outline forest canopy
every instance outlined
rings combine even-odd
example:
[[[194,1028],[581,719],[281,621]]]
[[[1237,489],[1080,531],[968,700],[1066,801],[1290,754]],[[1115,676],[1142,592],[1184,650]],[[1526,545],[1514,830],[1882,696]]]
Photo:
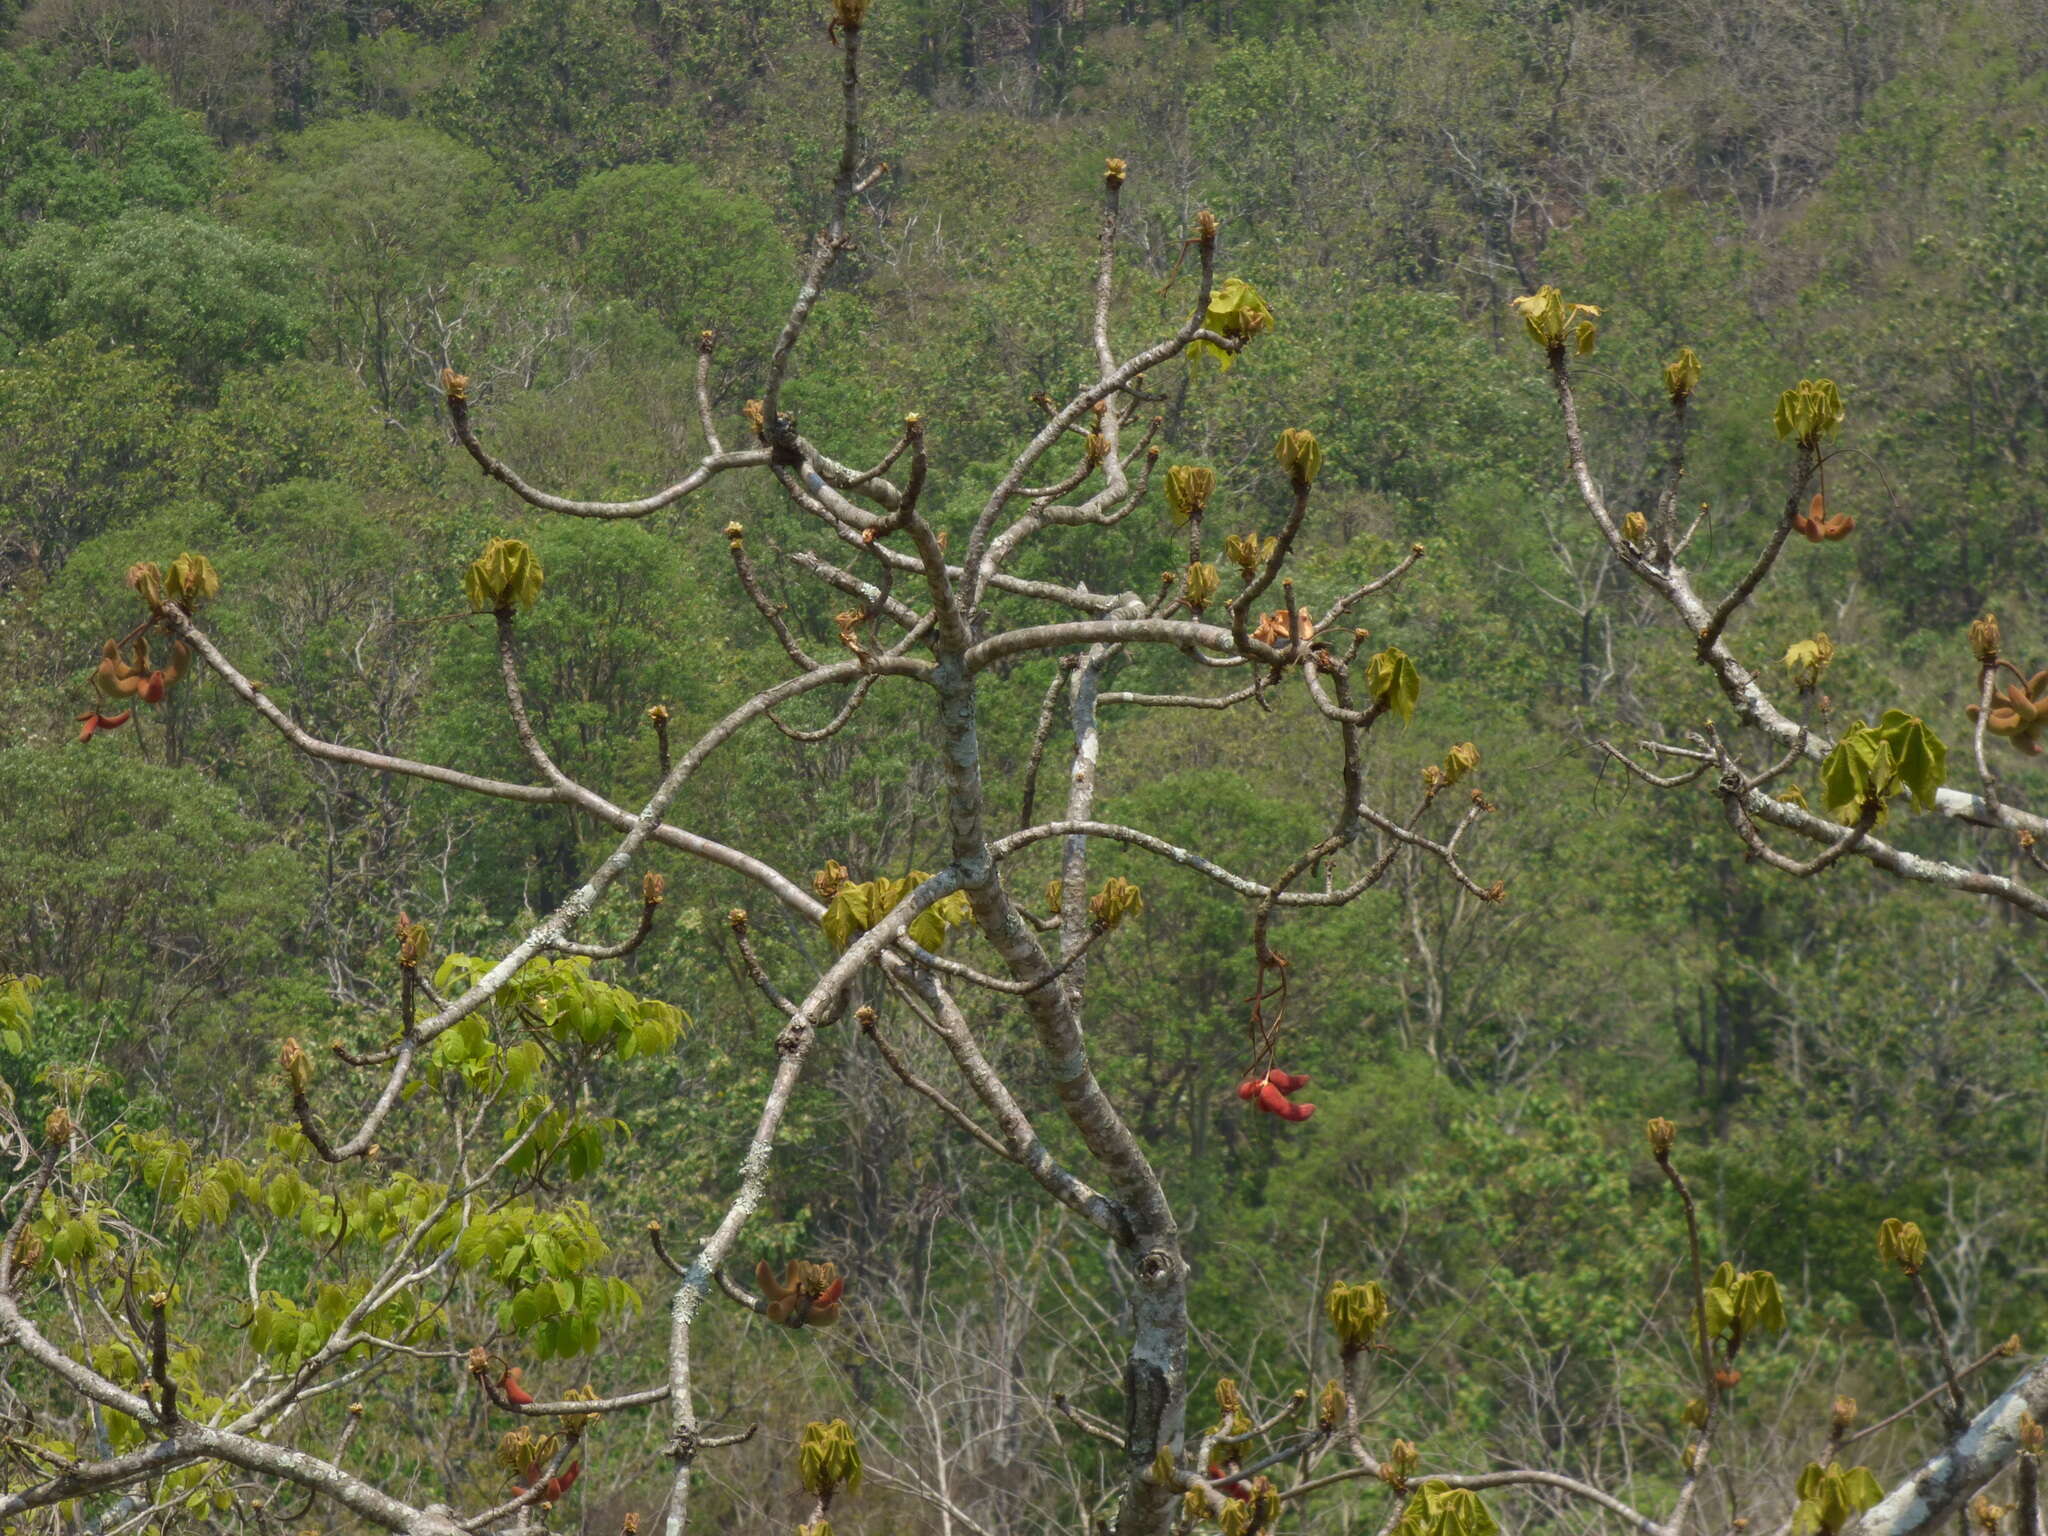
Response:
[[[2048,16],[2033,1],[1029,0],[424,0],[420,3],[0,0],[0,1221],[27,1316],[130,1402],[228,1424],[301,1376],[333,1382],[254,1437],[330,1460],[401,1509],[512,1507],[477,1529],[658,1530],[683,1489],[700,1530],[1043,1532],[1180,1528],[1482,1536],[1503,1528],[1839,1531],[1863,1517],[2041,1358],[2048,1021],[2036,834],[2048,614],[2027,573],[2048,559]],[[276,1466],[193,1459],[22,1510],[24,1532],[412,1529]],[[1087,1074],[1170,1210],[1186,1369],[1152,1411],[1186,1426],[1155,1471],[1126,1337],[1145,1333],[1144,1225],[1040,1012],[1085,994]],[[167,1441],[157,1420],[49,1388],[0,1321],[0,1500]],[[2033,1440],[2015,1413],[1974,1524],[2034,1536]],[[998,898],[963,849],[961,739],[928,692],[972,714]],[[395,1244],[446,1245],[429,1287],[376,1288]],[[682,762],[675,838],[617,851]],[[675,1392],[672,1296],[698,1285],[693,1385]],[[1605,1492],[1473,1482],[1499,1469],[1547,1468]],[[749,1160],[764,1096],[784,1083],[771,1162]],[[793,671],[808,683],[690,758]],[[1001,583],[974,574],[1011,493]],[[751,1188],[731,1253],[691,1265]],[[975,998],[972,1045],[937,996]],[[394,1051],[420,1073],[375,1100]]]

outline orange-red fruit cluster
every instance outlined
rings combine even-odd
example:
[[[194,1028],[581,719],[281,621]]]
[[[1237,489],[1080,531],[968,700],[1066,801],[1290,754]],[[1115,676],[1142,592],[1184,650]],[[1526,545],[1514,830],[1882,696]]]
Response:
[[[784,1276],[779,1282],[765,1260],[757,1264],[756,1277],[766,1303],[766,1315],[772,1320],[792,1327],[828,1327],[837,1321],[845,1283],[834,1265],[792,1260],[786,1267]]]
[[[550,1504],[559,1503],[580,1476],[581,1464],[579,1458],[561,1473],[549,1479],[542,1489],[539,1502]],[[515,1491],[523,1496],[528,1490],[527,1486],[515,1483]]]
[[[1846,537],[1855,526],[1853,517],[1847,514],[1827,515],[1823,494],[1815,494],[1806,513],[1793,515],[1792,527],[1811,542],[1835,541]]]
[[[1246,1080],[1239,1085],[1238,1096],[1263,1111],[1293,1122],[1305,1121],[1314,1113],[1315,1105],[1292,1102],[1291,1095],[1308,1086],[1309,1078],[1307,1074],[1294,1074],[1274,1067],[1260,1078]]]

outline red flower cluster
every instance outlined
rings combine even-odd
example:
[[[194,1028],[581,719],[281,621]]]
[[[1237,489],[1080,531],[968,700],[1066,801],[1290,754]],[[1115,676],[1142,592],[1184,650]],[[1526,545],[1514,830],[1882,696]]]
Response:
[[[1230,1477],[1238,1468],[1238,1463],[1233,1460],[1227,1465],[1211,1462],[1207,1469],[1207,1478],[1226,1498],[1250,1501],[1253,1495],[1252,1490],[1246,1482]]]
[[[580,1476],[581,1465],[580,1459],[573,1462],[561,1473],[549,1479],[542,1490],[539,1502],[546,1504],[559,1503]],[[528,1491],[528,1487],[515,1482],[514,1487],[517,1493],[523,1495]]]
[[[1315,1106],[1307,1103],[1297,1104],[1291,1101],[1291,1095],[1307,1086],[1310,1080],[1307,1074],[1293,1074],[1274,1067],[1261,1078],[1244,1080],[1236,1090],[1241,1099],[1255,1104],[1258,1109],[1293,1122],[1306,1121],[1314,1112]]]

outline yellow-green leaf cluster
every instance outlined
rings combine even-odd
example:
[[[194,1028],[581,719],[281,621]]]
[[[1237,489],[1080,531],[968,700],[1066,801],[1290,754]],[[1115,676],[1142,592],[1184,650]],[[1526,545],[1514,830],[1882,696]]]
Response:
[[[465,591],[473,612],[491,612],[531,608],[538,599],[544,577],[543,567],[531,548],[521,540],[493,538],[464,574]]]
[[[1595,306],[1565,302],[1556,286],[1542,285],[1535,294],[1513,299],[1511,304],[1521,316],[1530,337],[1547,352],[1561,351],[1569,338],[1580,356],[1594,352],[1597,339],[1597,322],[1601,311]]]
[[[1228,1498],[1218,1516],[1218,1522],[1225,1536],[1250,1536],[1254,1533],[1272,1532],[1280,1516],[1281,1504],[1279,1493],[1268,1478],[1259,1475],[1251,1484],[1248,1498]]]
[[[1821,763],[1820,774],[1824,800],[1833,816],[1844,825],[1852,824],[1872,809],[1877,825],[1886,820],[1888,800],[1899,793],[1909,793],[1920,810],[1932,810],[1936,791],[1945,783],[1947,747],[1920,718],[1895,709],[1886,712],[1875,727],[1856,721]]]
[[[163,579],[163,589],[166,596],[190,613],[216,596],[220,589],[220,577],[206,556],[182,552],[170,565]]]
[[[538,1031],[558,1047],[579,1046],[625,1060],[664,1053],[673,1048],[690,1019],[682,1010],[658,998],[641,996],[591,975],[587,956],[530,959],[494,996],[491,1007],[474,1011],[434,1040],[429,1060],[438,1073],[457,1072],[476,1087],[504,1085],[516,1092],[526,1089],[545,1059],[538,1041],[503,1042],[494,1037],[493,1024],[515,1023]],[[445,996],[474,987],[495,964],[490,958],[457,953],[446,956],[435,972],[434,988]]]
[[[1390,1307],[1384,1291],[1377,1281],[1369,1280],[1356,1284],[1334,1282],[1326,1296],[1325,1311],[1346,1353],[1370,1347],[1389,1319]]]
[[[1411,659],[1398,648],[1390,647],[1369,657],[1366,674],[1366,688],[1369,696],[1384,707],[1400,715],[1404,722],[1411,718],[1419,698],[1420,684],[1419,674]]]
[[[1664,368],[1663,377],[1666,390],[1674,404],[1688,399],[1696,388],[1702,375],[1701,361],[1691,347],[1682,347],[1675,358]]]
[[[1225,556],[1237,565],[1245,580],[1249,580],[1277,553],[1278,541],[1273,535],[1262,538],[1256,534],[1230,535],[1224,541]]]
[[[1176,525],[1184,525],[1205,510],[1215,489],[1216,477],[1213,469],[1195,465],[1175,465],[1166,472],[1165,491],[1168,508]]]
[[[1310,485],[1318,474],[1322,460],[1322,452],[1315,436],[1305,429],[1288,429],[1281,433],[1276,445],[1275,457],[1288,472],[1294,487],[1301,488]]]
[[[799,1475],[802,1486],[816,1497],[829,1498],[842,1489],[857,1493],[863,1477],[862,1463],[850,1425],[845,1420],[836,1418],[830,1421],[812,1421],[803,1427],[799,1449]]]
[[[1734,1341],[1758,1333],[1782,1333],[1788,1325],[1781,1292],[1773,1273],[1764,1270],[1739,1272],[1730,1262],[1719,1266],[1704,1289],[1705,1335],[1708,1340],[1727,1339]],[[1697,1327],[1700,1315],[1696,1307],[1694,1320]]]
[[[1825,632],[1819,632],[1813,638],[1792,643],[1781,660],[1792,676],[1796,686],[1803,692],[1814,688],[1836,654],[1836,645]]]
[[[0,972],[0,1047],[10,1052],[19,1052],[24,1048],[34,1010],[34,996],[43,984],[40,976]]]
[[[1102,928],[1114,930],[1127,918],[1142,914],[1144,907],[1140,887],[1121,877],[1112,876],[1090,900],[1089,909],[1093,922]]]
[[[871,929],[930,876],[924,871],[912,871],[899,878],[881,877],[865,882],[844,881],[837,886],[819,923],[836,949],[845,950],[857,934]],[[970,904],[964,892],[954,892],[931,904],[909,924],[905,936],[925,950],[935,952],[942,949],[949,931],[970,921]]]
[[[1203,321],[1204,328],[1224,338],[1247,340],[1274,325],[1275,318],[1269,306],[1249,282],[1234,276],[1226,279],[1212,291]],[[1207,354],[1217,359],[1220,370],[1227,370],[1235,360],[1233,354],[1211,342],[1198,340],[1188,349],[1191,362]]]
[[[1916,1223],[1887,1217],[1878,1228],[1877,1246],[1880,1259],[1887,1264],[1895,1265],[1906,1275],[1916,1275],[1926,1262],[1928,1250],[1924,1235]]]
[[[1821,440],[1837,432],[1845,419],[1845,408],[1836,385],[1830,379],[1804,380],[1781,394],[1774,415],[1774,427],[1779,438],[1795,440],[1807,448],[1816,448]]]
[[[1468,1489],[1453,1489],[1440,1480],[1431,1479],[1423,1484],[1405,1508],[1393,1536],[1499,1536],[1498,1524],[1477,1493]]]
[[[1794,1536],[1833,1536],[1857,1514],[1875,1506],[1882,1499],[1882,1489],[1868,1468],[1844,1469],[1838,1462],[1830,1462],[1826,1467],[1810,1462],[1802,1472],[1797,1485],[1798,1500],[1793,1519]]]

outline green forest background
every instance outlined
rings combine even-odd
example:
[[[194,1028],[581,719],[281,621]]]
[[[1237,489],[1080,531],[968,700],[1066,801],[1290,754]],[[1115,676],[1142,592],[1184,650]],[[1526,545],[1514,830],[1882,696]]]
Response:
[[[1572,502],[1549,386],[1507,303],[1545,281],[1606,312],[1580,386],[1610,503],[1647,505],[1660,457],[1658,367],[1682,344],[1704,359],[1688,497],[1710,509],[1697,563],[1737,574],[1779,515],[1789,463],[1770,406],[1800,376],[1834,377],[1849,407],[1828,500],[1858,520],[1846,542],[1794,547],[1735,635],[1752,667],[1821,629],[1841,648],[1825,684],[1838,719],[1905,707],[1961,745],[1977,676],[1963,628],[1989,607],[2024,666],[2048,661],[2039,569],[2048,555],[2048,7],[2039,0],[1020,0],[878,0],[865,33],[868,153],[885,162],[786,392],[804,432],[847,463],[878,458],[907,410],[928,421],[936,520],[955,527],[1042,417],[1030,396],[1078,386],[1103,157],[1129,160],[1114,328],[1127,347],[1173,326],[1193,296],[1180,245],[1200,208],[1222,220],[1220,272],[1256,282],[1279,319],[1232,371],[1167,377],[1167,459],[1218,468],[1212,527],[1277,526],[1287,498],[1274,433],[1311,427],[1327,454],[1296,578],[1323,600],[1425,541],[1420,572],[1361,621],[1417,658],[1425,689],[1413,724],[1374,735],[1374,782],[1403,786],[1455,741],[1478,744],[1490,817],[1470,862],[1510,893],[1494,910],[1411,862],[1351,909],[1290,923],[1292,1066],[1316,1074],[1312,1124],[1246,1116],[1234,1095],[1252,967],[1246,913],[1189,875],[1130,857],[1147,911],[1097,964],[1095,1051],[1192,1221],[1203,1370],[1279,1395],[1329,1367],[1310,1326],[1318,1275],[1380,1276],[1400,1307],[1387,1413],[1442,1464],[1557,1455],[1637,1483],[1669,1481],[1683,1435],[1672,1280],[1680,1231],[1640,1143],[1645,1115],[1676,1119],[1719,1255],[1780,1274],[1794,1327],[1747,1366],[1755,1426],[1818,1442],[1834,1390],[1896,1406],[1929,1379],[1925,1329],[1875,1262],[1880,1216],[1922,1223],[1959,1356],[2038,1327],[2048,1283],[2048,956],[2025,918],[1846,867],[1806,884],[1747,868],[1710,795],[1631,787],[1589,744],[1683,731],[1715,708],[1682,643],[1632,591]],[[558,763],[611,793],[652,782],[651,703],[703,723],[783,666],[731,575],[720,526],[796,541],[773,489],[732,478],[641,524],[553,521],[521,509],[449,441],[436,376],[466,372],[484,438],[533,480],[570,495],[641,495],[703,452],[689,389],[699,328],[718,327],[717,398],[731,441],[830,195],[834,52],[813,4],[700,0],[0,0],[0,967],[48,977],[32,1034],[0,1071],[29,1111],[61,1068],[96,1064],[98,1116],[175,1132],[213,1156],[257,1143],[285,1111],[277,1040],[366,1039],[389,1027],[395,913],[424,917],[439,949],[485,950],[578,883],[609,837],[587,821],[308,763],[207,678],[86,747],[73,740],[100,641],[133,621],[128,564],[204,551],[225,580],[209,629],[267,693],[321,734],[518,779],[527,771],[497,693],[489,621],[462,616],[460,570],[491,534],[528,539],[548,568],[547,595],[524,627],[536,721]],[[800,1417],[901,1414],[918,1333],[947,1318],[1007,1371],[992,1289],[1069,1346],[1015,1367],[1014,1435],[977,1448],[977,1478],[1035,1509],[1088,1482],[1088,1457],[1030,1405],[1054,1387],[1113,1410],[1116,1362],[1085,1302],[1104,1257],[883,1076],[849,1037],[807,1079],[756,1250],[836,1258],[872,1310],[859,1331],[728,1341],[713,1410],[773,1431],[708,1476],[735,1513],[796,1507],[780,1458]],[[621,979],[692,1017],[675,1057],[588,1085],[631,1136],[587,1189],[623,1278],[658,1297],[643,1221],[688,1233],[722,1194],[773,1052],[769,1012],[740,974],[723,913],[761,902],[734,878],[659,854],[672,899]],[[678,819],[793,870],[934,867],[936,779],[920,714],[881,688],[859,730],[817,749],[752,734],[699,775]],[[1316,834],[1333,750],[1291,703],[1270,713],[1123,715],[1109,721],[1103,812],[1257,872]],[[392,1424],[369,1442],[394,1475],[494,1487],[482,1416],[458,1377],[419,1389],[426,1437]],[[1105,533],[1055,532],[1037,558],[1113,592],[1180,562],[1162,504]],[[572,1529],[648,1503],[659,1425],[595,1441]],[[986,741],[1012,815],[1047,661],[986,681]],[[657,1306],[561,1375],[622,1390],[653,1371],[663,1326]],[[1907,842],[2003,868],[2018,855],[1913,816]],[[1731,1510],[1789,1492],[1762,1451],[1730,1465]],[[802,633],[833,650],[830,594],[779,584]],[[789,972],[826,952],[782,914],[756,914]],[[2006,795],[2027,804],[2043,770],[2000,745]],[[1019,1082],[1040,1091],[1019,1030],[996,1028]],[[881,1490],[866,1529],[920,1528]],[[1140,662],[1116,686],[1167,684],[1173,664]],[[1366,1499],[1307,1530],[1378,1523]],[[1911,1458],[1903,1431],[1872,1450],[1881,1472]]]

